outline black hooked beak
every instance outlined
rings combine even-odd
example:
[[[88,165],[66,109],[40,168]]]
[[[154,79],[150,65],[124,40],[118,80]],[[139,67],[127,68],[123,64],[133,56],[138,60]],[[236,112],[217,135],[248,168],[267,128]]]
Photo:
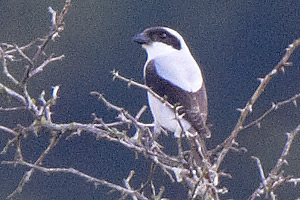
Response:
[[[137,35],[133,36],[132,40],[135,42],[139,43],[140,44],[149,44],[150,42],[149,38],[142,33],[138,33],[140,34],[135,34]]]

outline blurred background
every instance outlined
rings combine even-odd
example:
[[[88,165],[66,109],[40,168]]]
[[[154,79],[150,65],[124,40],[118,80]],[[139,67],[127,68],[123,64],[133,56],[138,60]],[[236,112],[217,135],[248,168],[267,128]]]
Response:
[[[155,0],[143,1],[132,1],[124,0],[106,1],[88,0],[84,1],[74,0],[65,20],[65,30],[57,40],[46,48],[46,53],[65,54],[65,60],[51,64],[40,74],[33,79],[29,89],[33,97],[37,98],[41,91],[45,90],[49,99],[53,85],[60,85],[59,99],[54,109],[53,121],[59,123],[79,122],[91,123],[93,119],[90,113],[95,113],[107,122],[115,121],[116,112],[106,110],[104,105],[88,93],[95,91],[102,93],[113,103],[125,108],[134,115],[147,103],[145,91],[134,87],[128,88],[126,83],[117,80],[113,81],[111,71],[119,70],[120,74],[143,83],[142,75],[146,54],[140,46],[132,42],[132,36],[151,26],[168,26],[181,33],[195,58],[201,65],[207,88],[209,104],[209,113],[208,122],[213,124],[212,130],[213,136],[208,141],[209,148],[213,148],[227,137],[233,129],[239,115],[237,108],[242,108],[260,83],[257,79],[265,76],[279,61],[290,43],[300,37],[300,1],[287,0],[265,1],[219,1],[215,0],[209,1],[184,0],[166,1]],[[280,155],[286,139],[285,133],[294,129],[300,122],[299,108],[291,104],[279,109],[262,122],[262,128],[253,127],[242,132],[237,139],[241,147],[246,147],[249,152],[230,152],[220,168],[231,175],[233,179],[221,178],[221,184],[230,190],[222,199],[247,199],[259,185],[260,179],[255,161],[249,158],[253,155],[260,158],[266,174],[272,169]],[[42,165],[49,167],[72,167],[90,175],[122,185],[132,168],[137,172],[132,181],[133,186],[138,187],[147,180],[151,163],[141,155],[136,160],[134,152],[127,150],[123,146],[102,140],[98,141],[89,134],[83,133],[80,137],[62,141],[46,158]],[[4,42],[21,46],[47,34],[49,30],[51,16],[48,10],[49,6],[60,11],[64,4],[64,0],[33,0],[29,1],[4,0],[0,2],[0,43]],[[76,176],[65,174],[45,174],[36,172],[17,199],[23,200],[108,199],[118,199],[119,193],[109,193],[109,189],[101,186],[97,187]],[[281,73],[272,80],[254,107],[254,112],[249,115],[248,122],[257,118],[271,107],[271,102],[282,101],[300,92],[300,52],[299,47],[291,58],[294,67],[287,67],[285,74]],[[5,199],[17,186],[27,167],[0,165],[0,199]],[[29,161],[35,161],[48,143],[49,135],[43,132],[36,138],[31,134],[23,147],[25,159]],[[186,190],[182,185],[170,184],[167,176],[157,169],[156,178],[157,189],[161,184],[166,186],[165,196],[175,200],[186,199]],[[0,124],[13,128],[17,124],[29,125],[32,119],[28,113],[12,112],[0,112]],[[285,168],[285,173],[300,177],[299,136],[295,140],[288,158],[289,166]],[[278,188],[279,199],[294,199],[300,196],[299,186],[287,185]],[[7,132],[0,131],[0,150],[4,147],[10,136]],[[23,65],[11,64],[9,69],[13,73],[22,74]],[[11,148],[6,155],[1,155],[0,160],[13,159],[15,149]],[[176,143],[169,138],[164,138],[166,149]],[[147,112],[141,119],[145,122],[152,122],[151,114]],[[0,106],[7,105],[3,96],[0,100]],[[1,73],[0,81],[9,84]]]

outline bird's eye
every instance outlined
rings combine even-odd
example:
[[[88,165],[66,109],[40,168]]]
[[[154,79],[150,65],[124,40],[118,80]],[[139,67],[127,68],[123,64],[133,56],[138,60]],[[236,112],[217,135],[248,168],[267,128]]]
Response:
[[[166,33],[163,33],[161,37],[164,39],[167,37]]]

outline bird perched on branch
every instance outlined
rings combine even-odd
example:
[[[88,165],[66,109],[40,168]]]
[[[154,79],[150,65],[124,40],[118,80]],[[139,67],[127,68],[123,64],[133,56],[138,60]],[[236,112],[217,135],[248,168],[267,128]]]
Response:
[[[207,115],[207,98],[205,86],[199,66],[191,54],[182,36],[176,31],[166,27],[151,27],[138,34],[133,37],[133,41],[140,43],[147,53],[147,60],[144,66],[144,78],[146,84],[156,95],[148,91],[148,103],[154,119],[155,127],[155,132],[158,132],[162,127],[170,131],[174,132],[175,137],[179,137],[182,130],[192,133],[197,132],[200,136],[210,137],[210,132],[206,125]],[[167,104],[164,100],[171,104],[173,108]],[[178,115],[181,116],[178,120]]]

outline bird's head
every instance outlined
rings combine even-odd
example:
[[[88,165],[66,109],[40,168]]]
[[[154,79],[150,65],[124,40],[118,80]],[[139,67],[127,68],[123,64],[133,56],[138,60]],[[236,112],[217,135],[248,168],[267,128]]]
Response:
[[[158,56],[171,53],[178,51],[185,51],[187,50],[189,52],[188,48],[183,38],[179,33],[172,29],[165,27],[153,27],[146,29],[141,33],[137,34],[133,37],[133,41],[138,43],[142,45],[142,46],[146,51],[148,55],[148,60],[150,60]]]

